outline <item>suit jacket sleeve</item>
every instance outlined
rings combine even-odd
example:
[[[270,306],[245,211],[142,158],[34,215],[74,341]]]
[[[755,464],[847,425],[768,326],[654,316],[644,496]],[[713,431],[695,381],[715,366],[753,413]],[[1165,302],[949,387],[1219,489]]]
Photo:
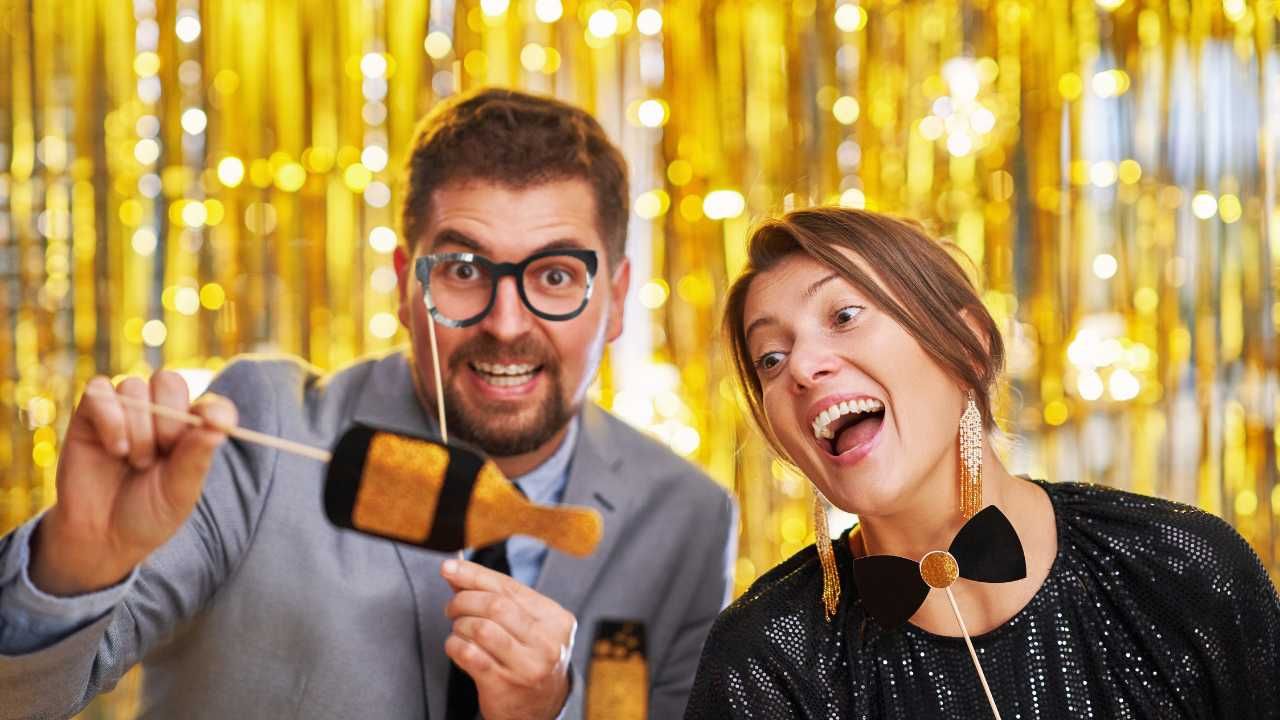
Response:
[[[112,689],[122,675],[150,651],[172,639],[186,620],[199,613],[223,581],[233,572],[251,542],[277,453],[269,448],[229,440],[217,451],[200,500],[178,533],[149,557],[139,569],[138,577],[123,600],[103,617],[51,645],[25,654],[0,655],[0,719],[69,717],[80,710],[97,694]],[[268,377],[265,364],[241,361],[230,364],[211,385],[210,391],[229,397],[238,407],[241,425],[274,434],[280,425],[275,394],[281,379]],[[18,551],[10,535],[0,541],[0,558]]]
[[[693,590],[679,623],[675,639],[665,658],[650,658],[652,677],[649,712],[650,718],[678,718],[684,715],[705,640],[715,620],[731,599],[733,588],[733,576],[737,555],[737,508],[733,500],[723,491],[715,494],[717,502],[703,527],[707,530],[699,533],[690,528],[691,536],[697,539],[698,544],[690,548],[689,561],[678,571],[690,573],[684,580]]]

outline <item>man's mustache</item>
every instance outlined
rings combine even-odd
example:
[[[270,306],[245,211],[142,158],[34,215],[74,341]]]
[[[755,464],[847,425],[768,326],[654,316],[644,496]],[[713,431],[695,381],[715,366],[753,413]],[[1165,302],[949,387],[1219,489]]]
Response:
[[[482,334],[458,346],[453,353],[450,362],[451,369],[458,370],[465,364],[474,361],[492,361],[495,357],[508,360],[515,359],[537,365],[553,367],[557,364],[555,355],[545,342],[536,339],[530,335],[526,335],[509,342],[503,342],[487,334]]]

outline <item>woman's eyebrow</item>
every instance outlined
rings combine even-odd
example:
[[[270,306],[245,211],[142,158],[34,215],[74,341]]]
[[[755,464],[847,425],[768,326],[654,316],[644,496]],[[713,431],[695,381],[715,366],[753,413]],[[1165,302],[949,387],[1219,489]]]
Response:
[[[746,328],[743,336],[745,340],[749,341],[751,334],[755,331],[770,325],[778,325],[777,319],[771,315],[764,315],[753,320]]]
[[[833,280],[840,278],[836,273],[832,273],[812,284],[802,293],[802,299],[807,300],[812,298],[822,286]]]

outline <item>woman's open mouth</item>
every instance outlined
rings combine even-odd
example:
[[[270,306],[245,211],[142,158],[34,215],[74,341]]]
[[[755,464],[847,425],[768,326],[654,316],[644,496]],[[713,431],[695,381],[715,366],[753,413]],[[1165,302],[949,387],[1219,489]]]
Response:
[[[885,413],[884,404],[878,400],[870,398],[861,398],[834,404],[822,412],[814,419],[812,427],[815,439],[819,446],[833,457],[864,455],[881,430]]]

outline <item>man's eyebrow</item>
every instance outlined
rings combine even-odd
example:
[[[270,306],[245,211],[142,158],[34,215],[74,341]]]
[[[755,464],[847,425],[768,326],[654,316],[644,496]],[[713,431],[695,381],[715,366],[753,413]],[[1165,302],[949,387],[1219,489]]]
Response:
[[[533,251],[534,253],[552,250],[579,249],[590,249],[587,245],[580,241],[572,238],[559,238],[545,243]]]
[[[483,244],[458,230],[444,229],[435,235],[432,245],[433,252],[438,246],[449,245],[459,246],[468,251],[488,256],[491,250]],[[591,249],[581,241],[571,238],[559,238],[547,242],[533,250],[530,254],[552,250],[579,249]]]
[[[434,251],[438,247],[442,245],[456,245],[473,252],[482,254],[486,252],[485,246],[478,241],[459,231],[451,229],[443,229],[435,235],[430,249]]]

